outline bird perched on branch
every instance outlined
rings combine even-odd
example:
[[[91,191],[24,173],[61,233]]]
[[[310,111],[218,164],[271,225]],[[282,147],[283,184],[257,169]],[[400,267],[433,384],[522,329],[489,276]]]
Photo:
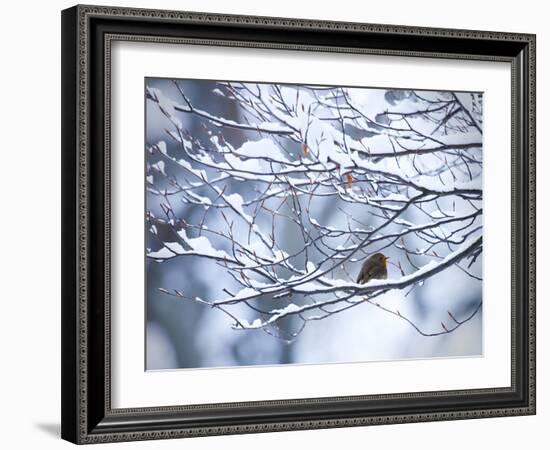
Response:
[[[387,266],[386,262],[388,258],[384,254],[380,253],[375,253],[367,258],[364,262],[362,266],[361,270],[357,278],[357,283],[364,284],[373,279],[387,279]]]

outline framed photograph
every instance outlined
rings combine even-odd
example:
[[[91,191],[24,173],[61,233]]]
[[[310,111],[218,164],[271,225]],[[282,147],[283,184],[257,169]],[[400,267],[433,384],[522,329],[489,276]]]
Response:
[[[62,227],[62,437],[76,444],[535,414],[535,35],[89,6],[76,6],[62,12]]]

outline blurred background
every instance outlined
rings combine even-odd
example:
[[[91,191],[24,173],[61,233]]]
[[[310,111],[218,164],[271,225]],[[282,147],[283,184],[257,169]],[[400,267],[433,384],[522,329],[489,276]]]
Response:
[[[394,360],[412,358],[479,356],[483,351],[481,310],[467,323],[451,333],[433,337],[422,336],[410,324],[366,303],[319,321],[310,321],[296,339],[289,342],[259,330],[236,330],[231,327],[233,321],[220,311],[195,302],[168,296],[158,289],[185,289],[187,294],[206,299],[218,299],[222,293],[221,289],[235,284],[226,271],[212,260],[195,256],[184,256],[160,263],[146,259],[146,370],[285,364],[305,364]],[[452,267],[428,279],[405,296],[405,292],[392,290],[379,299],[389,308],[398,309],[421,329],[427,331],[441,331],[442,323],[449,323],[448,310],[458,319],[467,316],[481,302],[482,283],[469,277],[456,267]],[[214,93],[219,87],[215,81],[195,80],[179,80],[180,85],[193,105],[214,115],[234,120],[243,119],[236,102]],[[166,141],[168,153],[176,152],[176,142],[166,137],[171,124],[155,102],[146,101],[146,140],[148,144]],[[399,90],[365,89],[365,98],[374,116],[399,100]],[[193,114],[177,114],[182,126],[199,140],[209,141],[212,132],[203,119]],[[166,98],[181,104],[181,96],[171,80],[148,78],[145,86],[160,90]],[[202,207],[175,201],[171,203],[176,215],[191,223],[199,222],[203,214]],[[230,128],[222,128],[224,140],[237,146],[258,136],[246,131]],[[337,205],[325,205],[316,215],[326,224],[339,223]],[[291,248],[296,238],[296,230],[288,226],[278,230],[278,238]],[[240,193],[244,199],[254,183],[248,181],[232,181],[231,191]],[[161,216],[160,197],[147,194],[147,209]],[[388,265],[389,278],[400,278],[400,270],[394,265]],[[385,252],[394,262],[403,257],[390,248]],[[147,164],[157,164],[160,157],[147,153]],[[170,176],[178,177],[177,170],[167,165],[164,169]],[[290,330],[297,326],[291,317],[284,325]],[[410,213],[404,218],[413,223],[420,218]],[[155,179],[155,187],[163,190],[165,181]],[[154,237],[148,236],[147,247],[155,247]],[[481,274],[481,256],[474,267]],[[358,274],[360,264],[351,269]]]

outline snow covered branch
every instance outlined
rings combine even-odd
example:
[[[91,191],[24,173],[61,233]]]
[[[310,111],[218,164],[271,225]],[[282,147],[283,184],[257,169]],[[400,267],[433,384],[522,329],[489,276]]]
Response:
[[[171,95],[154,86],[146,89],[149,108],[155,108],[165,120],[163,139],[147,142],[148,259],[160,263],[188,257],[206,261],[213,275],[224,279],[211,299],[188,293],[185,285],[160,288],[165,294],[206,305],[229,315],[235,329],[259,329],[292,341],[310,321],[323,319],[361,304],[370,303],[409,322],[419,333],[429,336],[453,331],[468,320],[458,318],[442,331],[424,332],[398,311],[382,305],[384,294],[397,290],[407,293],[449,270],[457,270],[473,283],[481,281],[482,225],[482,96],[477,94],[245,83],[219,82],[209,96],[227,104],[232,115],[208,110],[216,103],[194,100],[181,81],[173,80]],[[389,278],[361,284],[354,282],[365,258],[379,251],[389,256]]]

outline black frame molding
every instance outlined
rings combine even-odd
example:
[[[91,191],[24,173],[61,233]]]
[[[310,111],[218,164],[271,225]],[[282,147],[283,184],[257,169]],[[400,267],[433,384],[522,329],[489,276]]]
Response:
[[[62,437],[74,443],[88,443],[382,424],[535,414],[535,36],[528,34],[442,29],[246,16],[241,16],[78,5],[62,12]],[[202,405],[121,409],[111,408],[110,303],[110,45],[116,40],[234,46],[480,60],[510,62],[512,69],[512,341],[512,385],[506,388],[447,391]]]

